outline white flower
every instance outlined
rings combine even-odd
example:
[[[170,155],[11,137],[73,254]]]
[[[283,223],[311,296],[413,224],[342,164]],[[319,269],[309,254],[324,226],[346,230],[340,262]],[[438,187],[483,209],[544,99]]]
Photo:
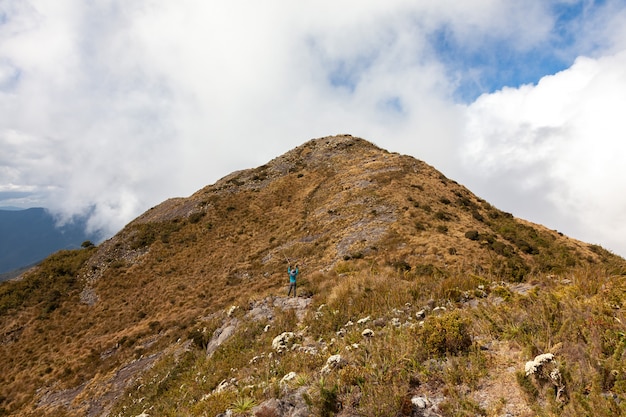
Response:
[[[543,365],[550,362],[554,360],[554,355],[551,353],[547,353],[536,356],[534,360],[526,362],[525,367],[526,376],[533,375],[539,371]]]
[[[295,374],[297,373],[292,371],[285,375],[281,380],[279,384],[281,385],[290,381],[296,378],[297,374]]]
[[[280,353],[288,349],[290,344],[295,337],[295,334],[292,332],[285,332],[277,336],[273,339],[272,344],[273,349]]]
[[[362,335],[364,337],[373,337],[374,335],[374,334],[373,330],[372,330],[368,328],[368,329],[363,330]]]

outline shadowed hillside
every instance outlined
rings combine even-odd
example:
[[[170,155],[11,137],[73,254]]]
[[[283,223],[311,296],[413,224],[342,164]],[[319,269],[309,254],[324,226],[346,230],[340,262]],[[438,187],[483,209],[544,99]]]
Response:
[[[0,415],[64,416],[216,415],[229,409],[236,414],[265,416],[324,415],[584,415],[589,408],[604,416],[619,412],[626,389],[623,316],[625,261],[598,246],[590,245],[500,211],[422,161],[380,149],[369,142],[348,135],[311,140],[260,167],[233,173],[187,198],[170,199],[149,210],[99,247],[57,253],[18,281],[0,285],[0,366]],[[287,262],[300,264],[299,298],[285,299]],[[525,362],[550,351],[555,356],[529,373],[524,370]]]

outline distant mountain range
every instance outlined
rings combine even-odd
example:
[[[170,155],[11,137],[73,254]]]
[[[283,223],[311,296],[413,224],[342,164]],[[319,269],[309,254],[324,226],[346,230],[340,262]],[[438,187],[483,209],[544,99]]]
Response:
[[[32,208],[21,210],[16,210],[12,208],[2,208],[0,212],[0,281],[11,278],[22,268],[35,264],[55,252],[62,249],[74,249],[80,247],[81,243],[95,238],[85,233],[85,221],[81,220],[57,228],[54,217],[44,208]]]

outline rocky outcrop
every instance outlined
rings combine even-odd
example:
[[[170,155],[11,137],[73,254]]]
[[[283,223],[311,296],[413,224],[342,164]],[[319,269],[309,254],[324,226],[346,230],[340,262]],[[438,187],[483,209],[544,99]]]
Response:
[[[229,337],[233,335],[239,323],[239,320],[235,318],[230,318],[225,321],[223,325],[215,331],[212,337],[207,346],[206,353],[208,357],[212,356],[216,349],[226,341]]]
[[[252,415],[259,416],[290,417],[308,417],[312,415],[305,399],[305,396],[307,389],[306,387],[301,387],[295,390],[284,389],[280,399],[273,398],[266,401],[257,406],[252,409]]]

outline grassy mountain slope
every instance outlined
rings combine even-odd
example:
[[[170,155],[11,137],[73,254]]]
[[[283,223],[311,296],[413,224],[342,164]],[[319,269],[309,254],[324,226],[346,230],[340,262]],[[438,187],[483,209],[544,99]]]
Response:
[[[258,168],[236,172],[186,198],[170,199],[146,212],[98,247],[57,253],[21,280],[0,285],[0,414],[11,415],[171,415],[215,415],[229,408],[246,415],[297,415],[284,404],[300,403],[316,415],[504,415],[580,415],[591,409],[599,415],[616,415],[626,392],[626,367],[621,363],[625,344],[623,319],[625,261],[598,246],[585,244],[498,210],[420,160],[382,150],[363,140],[346,135],[312,140]],[[524,362],[550,350],[555,354],[562,385],[547,377],[524,375]],[[300,263],[299,300],[285,300],[287,261]],[[287,331],[295,332],[297,347],[278,354],[272,346],[273,338]],[[341,353],[342,367],[321,373],[328,356]],[[417,410],[411,398],[424,398],[424,407]],[[298,375],[289,382],[280,382],[290,371]],[[367,326],[374,332],[372,338],[361,335]]]

